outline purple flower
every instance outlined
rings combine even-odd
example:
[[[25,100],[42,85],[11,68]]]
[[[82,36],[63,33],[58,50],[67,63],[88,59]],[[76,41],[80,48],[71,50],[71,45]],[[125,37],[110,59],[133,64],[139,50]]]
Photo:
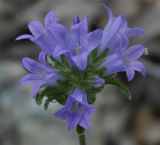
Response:
[[[105,76],[108,76],[114,74],[118,72],[125,71],[127,75],[128,80],[130,81],[134,78],[135,72],[136,71],[140,72],[141,74],[145,76],[146,72],[146,71],[143,64],[141,62],[137,61],[140,57],[144,54],[145,50],[144,46],[140,45],[133,45],[135,46],[130,47],[127,49],[121,49],[121,52],[113,54],[107,57],[101,66],[102,67],[106,67],[107,69]]]
[[[132,28],[129,28],[126,20],[125,17],[120,15],[121,16],[115,17],[113,16],[112,12],[107,6],[103,4],[103,5],[108,13],[109,17],[108,22],[103,31],[102,39],[101,41],[101,45],[99,49],[100,53],[104,51],[104,49],[109,48],[109,53],[112,54],[116,52],[117,52],[117,48],[119,48],[119,44],[123,42],[120,42],[124,39],[128,40],[127,41],[127,42],[129,41],[128,39],[132,36],[136,35],[140,35],[144,34],[144,30],[140,28],[136,27]],[[123,36],[123,39],[122,39],[121,36],[122,38]]]
[[[32,89],[32,96],[35,97],[39,90],[42,86],[55,86],[57,84],[56,81],[61,78],[56,69],[52,68],[45,64],[45,57],[43,53],[40,53],[39,58],[40,63],[36,61],[26,57],[22,59],[23,66],[29,74],[25,75],[20,81],[20,84],[34,84],[33,88]]]
[[[86,129],[87,129],[91,127],[89,119],[89,115],[93,112],[95,111],[95,106],[88,104],[87,98],[87,94],[84,92],[83,92],[78,88],[76,88],[71,95],[67,100],[66,105],[64,107],[54,114],[57,117],[61,119],[69,121],[68,122],[68,129],[70,130],[74,129],[77,125],[79,125]]]
[[[99,29],[96,30],[92,32],[88,33],[88,17],[85,17],[81,22],[80,20],[77,16],[73,21],[73,25],[69,31],[62,29],[57,32],[62,32],[60,33],[55,33],[56,29],[51,25],[49,28],[51,34],[55,36],[59,41],[60,46],[67,49],[66,55],[71,66],[75,66],[79,69],[77,70],[83,71],[86,69],[88,60],[88,54],[98,46],[101,39],[102,33],[103,32]]]
[[[67,29],[62,25],[58,23],[58,19],[59,18],[55,17],[55,13],[54,11],[50,11],[45,18],[45,26],[38,21],[33,21],[30,23],[29,23],[28,27],[32,35],[26,34],[20,36],[15,40],[28,39],[35,43],[41,48],[44,53],[48,55],[54,57],[52,58],[57,58],[62,54],[66,52],[67,50],[62,47],[59,43],[58,38],[55,37],[55,35],[58,35],[60,32],[61,34],[62,29],[65,30]],[[57,32],[55,33],[58,33],[53,36],[48,29],[51,25],[52,26],[54,30],[55,28]]]

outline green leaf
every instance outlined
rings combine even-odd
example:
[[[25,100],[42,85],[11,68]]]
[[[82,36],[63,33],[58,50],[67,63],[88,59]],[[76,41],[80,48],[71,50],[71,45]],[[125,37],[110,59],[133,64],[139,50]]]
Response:
[[[54,88],[48,87],[44,87],[46,88],[42,88],[40,92],[39,92],[35,98],[36,103],[39,105],[43,104],[42,103],[43,98],[46,96],[48,98],[52,98],[53,101],[54,97],[53,96]]]
[[[91,93],[89,94],[88,92],[88,103],[90,104],[94,104],[94,103],[96,100],[95,94]]]
[[[47,110],[50,102],[52,101],[49,97],[45,102],[44,106],[45,110]]]
[[[118,80],[112,76],[110,77],[104,78],[106,83],[106,84],[110,84],[115,86],[120,89],[120,90],[130,101],[132,98],[131,94],[127,86],[122,82]]]
[[[36,97],[35,96],[35,100],[37,104],[37,105],[41,105],[42,103],[43,98],[44,96],[38,93]]]

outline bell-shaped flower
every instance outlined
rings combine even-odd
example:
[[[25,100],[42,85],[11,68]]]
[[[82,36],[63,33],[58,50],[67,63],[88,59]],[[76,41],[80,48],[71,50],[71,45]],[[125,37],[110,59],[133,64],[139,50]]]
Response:
[[[76,88],[73,92],[70,97],[69,96],[64,107],[54,114],[57,117],[61,119],[69,121],[68,122],[68,129],[71,130],[75,128],[76,128],[77,125],[79,125],[86,129],[90,128],[91,126],[89,119],[89,115],[93,112],[95,111],[95,106],[93,105],[88,104],[87,98],[87,94],[84,92],[83,92],[78,88]]]
[[[38,62],[32,59],[25,57],[22,61],[24,69],[29,73],[23,77],[22,78],[20,81],[20,84],[24,85],[25,84],[32,84],[34,85],[32,89],[32,95],[34,98],[42,86],[54,86],[58,83],[56,81],[60,79],[61,79],[60,75],[59,75],[57,70],[52,67],[49,66],[45,64],[45,62],[44,58],[45,58],[43,53],[41,52],[39,56],[39,61],[41,62]]]
[[[116,52],[116,50],[115,50],[119,44],[121,40],[121,37],[120,33],[125,36],[127,40],[132,36],[136,35],[140,35],[144,34],[144,30],[142,29],[137,27],[131,28],[128,27],[128,24],[124,16],[121,15],[117,17],[114,17],[111,10],[104,4],[103,5],[104,7],[108,13],[108,22],[103,31],[102,39],[100,43],[101,43],[99,49],[100,53],[104,51],[104,49],[109,48],[109,53],[112,54]]]
[[[28,27],[32,35],[26,34],[20,36],[16,38],[16,40],[27,39],[28,39],[37,44],[42,50],[42,51],[48,55],[54,57],[52,58],[56,58],[58,57],[62,54],[66,52],[66,49],[62,48],[60,44],[58,44],[58,40],[48,31],[48,27],[52,26],[55,29],[57,29],[57,27],[63,28],[64,26],[58,23],[58,19],[55,15],[55,13],[54,11],[50,11],[45,18],[45,25],[44,25],[38,21],[33,21],[30,23],[29,23]],[[59,30],[60,29],[56,30],[59,31]],[[59,33],[61,32],[56,32]]]
[[[59,44],[60,44],[62,48],[66,48],[67,50],[68,51],[64,54],[66,55],[71,66],[75,66],[79,69],[77,70],[83,71],[86,69],[88,60],[88,54],[97,47],[98,47],[100,40],[101,40],[102,32],[100,29],[98,29],[92,32],[88,33],[88,17],[85,17],[81,22],[80,20],[77,16],[73,21],[73,25],[69,31],[68,30],[68,29],[64,27],[58,28],[52,27],[52,24],[49,28],[51,34],[58,40],[59,40]],[[62,29],[60,30],[58,30],[58,29]]]
[[[125,48],[126,45],[125,42],[119,46],[119,49],[117,49],[117,53],[111,54],[109,55],[101,65],[101,67],[105,67],[106,69],[106,71],[104,75],[107,76],[118,73],[118,72],[125,71],[127,75],[128,80],[130,81],[134,78],[135,72],[136,71],[140,72],[141,74],[145,76],[146,72],[146,71],[143,64],[139,61],[137,60],[145,53],[145,49],[147,49],[142,45],[135,45],[128,48]]]

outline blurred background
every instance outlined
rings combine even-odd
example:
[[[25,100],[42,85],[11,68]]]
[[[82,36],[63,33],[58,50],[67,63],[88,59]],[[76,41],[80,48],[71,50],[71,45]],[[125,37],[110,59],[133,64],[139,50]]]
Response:
[[[76,15],[83,16],[87,15],[91,17],[90,29],[92,30],[97,27],[103,27],[107,21],[107,15],[105,11],[100,5],[98,0],[0,0],[0,145],[78,145],[78,139],[75,132],[68,132],[66,128],[66,122],[60,121],[53,117],[52,113],[56,111],[60,106],[55,103],[49,106],[48,110],[44,111],[43,106],[37,106],[30,93],[30,86],[21,87],[18,85],[18,81],[25,73],[21,65],[21,59],[25,56],[36,58],[39,51],[38,47],[29,41],[25,41],[15,42],[15,38],[21,34],[28,33],[27,24],[33,20],[38,20],[42,21],[49,10],[56,8],[57,14],[63,23],[70,27],[72,17]],[[133,100],[129,101],[115,88],[111,86],[106,86],[102,93],[98,94],[96,104],[97,110],[92,119],[92,129],[87,132],[87,141],[88,145],[160,145],[160,0],[105,0],[106,4],[112,9],[115,15],[122,14],[126,16],[130,27],[134,26],[138,26],[145,29],[146,35],[135,38],[133,38],[131,43],[140,43],[145,45],[149,51],[149,55],[142,58],[142,60],[146,67],[148,72],[147,76],[145,78],[137,73],[135,79],[128,84],[133,96]],[[119,76],[125,83],[126,79],[123,74]]]

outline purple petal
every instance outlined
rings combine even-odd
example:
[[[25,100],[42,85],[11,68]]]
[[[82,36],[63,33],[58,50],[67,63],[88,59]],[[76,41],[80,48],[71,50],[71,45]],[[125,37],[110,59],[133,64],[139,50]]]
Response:
[[[41,49],[42,47],[42,50],[46,53],[51,56],[52,54],[53,49],[56,45],[57,43],[54,37],[52,37],[49,33],[47,34],[43,34],[37,38],[35,40],[34,38],[34,43],[36,43]]]
[[[63,46],[66,46],[66,40],[69,36],[69,30],[63,25],[56,23],[52,24],[52,25],[48,27],[48,31],[49,31],[56,41],[57,42],[63,44]]]
[[[94,83],[95,87],[103,87],[105,83],[105,81],[101,78],[97,76],[96,75]]]
[[[124,68],[126,72],[128,80],[129,81],[130,81],[134,78],[135,72],[133,69],[127,66],[124,66]]]
[[[73,25],[78,24],[80,21],[79,17],[77,15],[75,18],[74,17],[72,23],[73,21]]]
[[[35,85],[32,89],[32,97],[35,98],[37,94],[41,87],[42,87],[43,83],[42,82],[40,83]]]
[[[90,52],[98,46],[102,36],[102,30],[99,29],[94,31],[89,33],[87,37],[88,45],[87,50]]]
[[[37,38],[44,33],[45,33],[45,30],[43,25],[38,21],[32,21],[31,24],[30,22],[28,26],[30,31],[35,38]]]
[[[133,28],[128,28],[128,30],[124,33],[129,37],[137,35],[144,35],[145,33],[146,32],[142,29],[137,27]]]
[[[21,84],[19,85],[22,85],[34,83],[41,81],[39,77],[37,75],[33,74],[28,74],[26,75],[20,79],[19,83]]]
[[[46,53],[42,51],[39,53],[38,59],[39,57],[39,62],[42,64],[46,65]]]
[[[113,15],[111,10],[108,6],[103,3],[102,4],[107,12],[108,13],[108,17],[109,21],[112,21],[113,19]]]
[[[69,118],[68,121],[68,130],[73,130],[71,129],[77,128],[75,127],[79,124],[81,117],[82,116],[73,116]]]
[[[57,58],[63,54],[69,51],[65,49],[64,48],[64,47],[58,44],[54,49],[52,54],[53,58]]]
[[[96,107],[93,105],[88,105],[87,108],[88,115],[89,115],[94,112],[96,111]]]
[[[55,11],[53,10],[49,12],[45,18],[45,26],[48,27],[48,26],[54,24],[52,23],[57,23],[58,21],[58,19],[55,15]]]
[[[85,46],[87,41],[87,37],[88,27],[88,19],[86,16],[82,21],[77,24],[73,25],[71,29],[71,33],[72,39],[76,42],[78,46]]]
[[[110,41],[108,44],[108,48],[110,48],[109,54],[119,53],[123,50],[127,48],[129,41],[128,43],[128,38],[124,35],[120,33],[117,33],[114,39],[115,40]]]
[[[22,59],[22,61],[24,68],[28,71],[32,73],[38,73],[42,71],[43,69],[42,65],[39,63],[29,58],[26,57]]]
[[[46,80],[45,85],[48,86],[53,86],[57,85],[57,80],[61,79],[60,78],[58,75],[53,73],[54,74],[48,75],[46,76]]]
[[[135,45],[127,49],[124,53],[124,57],[127,57],[130,61],[137,60],[140,56],[144,54],[145,49],[143,45]]]
[[[33,36],[28,34],[23,34],[25,35],[22,35],[16,38],[16,42],[17,40],[28,39],[32,41],[34,38]]]
[[[103,68],[101,67],[105,67],[107,70],[104,75],[106,76],[114,74],[123,70],[123,61],[122,61],[120,56],[116,54],[115,54],[108,56],[104,62],[100,67]]]
[[[110,9],[105,5],[104,6],[107,11],[108,11],[109,15],[109,19],[108,23],[105,27],[103,33],[101,43],[100,52],[102,52],[105,48],[109,47],[107,46],[109,42],[113,39],[116,34],[120,29],[120,28],[123,24],[124,23],[123,18],[122,16],[117,16],[119,17],[114,18],[112,13]]]
[[[55,116],[63,120],[65,120],[67,116],[67,113],[65,108],[63,108],[54,113],[54,117]]]
[[[71,95],[71,99],[72,98],[78,102],[81,103],[85,104],[86,102],[87,104],[87,95],[84,91],[83,93],[79,88],[76,88]]]
[[[84,128],[87,129],[91,128],[91,124],[89,120],[88,115],[85,115],[81,120],[79,124]]]
[[[88,57],[88,53],[87,52],[83,52],[85,53],[77,54],[77,55],[72,57],[72,59],[75,64],[80,71],[84,71],[86,69],[87,65]]]
[[[135,61],[131,63],[130,66],[133,70],[135,70],[139,72],[144,76],[146,75],[146,70],[144,66],[141,62],[137,61]]]

